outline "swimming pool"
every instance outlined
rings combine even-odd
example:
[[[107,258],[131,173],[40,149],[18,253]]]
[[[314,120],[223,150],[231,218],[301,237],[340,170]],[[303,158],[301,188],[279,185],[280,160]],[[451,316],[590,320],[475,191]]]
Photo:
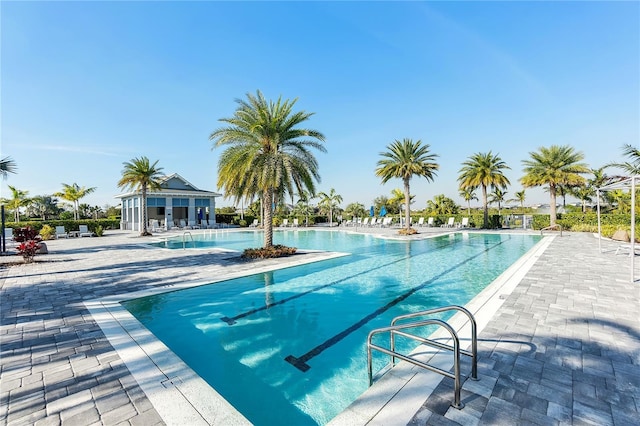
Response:
[[[349,247],[350,256],[264,273],[204,286],[123,302],[124,306],[142,323],[254,424],[325,424],[367,388],[366,357],[365,345],[367,333],[374,328],[388,325],[392,317],[409,312],[452,304],[465,304],[538,241],[541,237],[520,235],[458,233],[420,241],[383,240],[367,235],[305,231],[284,231],[299,236],[295,245],[302,248],[310,241],[317,240],[315,248]],[[388,360],[379,356],[375,366],[380,369]]]

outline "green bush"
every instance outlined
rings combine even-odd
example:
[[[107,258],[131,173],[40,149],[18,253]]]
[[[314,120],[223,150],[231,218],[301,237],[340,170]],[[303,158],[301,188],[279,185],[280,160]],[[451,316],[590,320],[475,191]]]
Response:
[[[97,237],[99,237],[103,236],[104,232],[103,226],[99,225],[95,228],[94,232]]]
[[[79,224],[87,225],[89,231],[96,233],[96,226],[102,226],[103,230],[110,229],[120,229],[120,219],[100,219],[96,220],[86,219],[76,221],[72,219],[70,220],[60,220],[34,221],[10,222],[6,224],[5,228],[20,228],[29,227],[39,232],[46,224],[55,230],[55,226],[64,226],[66,231],[79,231]]]
[[[55,234],[55,229],[50,226],[50,225],[46,224],[44,225],[43,225],[39,232],[39,233],[43,240],[50,240]]]

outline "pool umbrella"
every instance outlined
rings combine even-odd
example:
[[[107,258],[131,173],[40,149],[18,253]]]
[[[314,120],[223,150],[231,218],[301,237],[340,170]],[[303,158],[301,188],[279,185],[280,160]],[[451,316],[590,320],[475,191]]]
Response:
[[[370,217],[373,217],[374,215],[374,206],[371,206],[370,209]]]
[[[386,207],[384,206],[382,206],[380,210],[380,211],[379,215],[381,216],[385,216],[387,213]]]

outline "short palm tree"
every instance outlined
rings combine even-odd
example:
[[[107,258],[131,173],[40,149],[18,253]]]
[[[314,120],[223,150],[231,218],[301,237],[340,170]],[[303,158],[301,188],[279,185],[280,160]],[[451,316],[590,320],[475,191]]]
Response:
[[[8,199],[3,199],[2,202],[7,205],[9,209],[13,210],[14,216],[14,222],[20,222],[20,208],[26,206],[30,203],[30,199],[28,197],[28,191],[20,190],[15,187],[8,185],[8,187],[12,194],[12,198]]]
[[[560,185],[578,185],[583,184],[586,180],[580,175],[589,172],[587,165],[581,162],[584,158],[583,154],[574,150],[574,148],[567,145],[563,146],[553,145],[549,147],[540,147],[537,152],[529,152],[531,158],[523,161],[525,175],[521,179],[521,183],[526,187],[533,187],[547,185],[550,196],[550,226],[556,226],[556,201],[557,187]]]
[[[474,200],[478,201],[474,188],[464,188],[459,190],[459,194],[467,203],[467,215],[470,216],[470,203],[473,199]]]
[[[459,172],[458,180],[460,189],[475,189],[481,186],[484,215],[483,216],[483,227],[488,228],[488,198],[487,187],[496,188],[506,188],[510,183],[509,179],[503,174],[503,170],[510,169],[502,159],[490,151],[487,153],[476,153],[469,157],[469,159],[462,163],[462,167]]]
[[[447,197],[443,194],[440,194],[433,197],[433,200],[427,200],[427,209],[430,213],[438,215],[449,214],[458,214],[458,207],[454,200]]]
[[[142,204],[141,208],[142,212],[142,225],[141,236],[152,235],[148,232],[147,219],[147,191],[152,190],[157,190],[161,188],[162,168],[157,166],[158,160],[151,164],[149,159],[145,155],[139,158],[135,158],[128,162],[123,163],[124,168],[122,172],[122,177],[118,182],[118,186],[124,188],[128,188],[141,191]]]
[[[346,207],[344,211],[345,215],[350,216],[351,216],[354,221],[358,219],[356,218],[361,218],[367,214],[365,207],[362,203],[360,203],[354,202],[356,203],[351,203]]]
[[[257,91],[256,95],[247,94],[247,100],[235,100],[238,105],[233,117],[219,119],[228,126],[215,129],[210,136],[214,148],[228,146],[220,156],[218,164],[218,187],[223,188],[226,193],[251,197],[259,194],[263,200],[264,228],[264,248],[273,246],[272,204],[275,196],[299,194],[304,190],[315,193],[315,181],[320,181],[317,161],[310,149],[326,152],[323,134],[317,131],[298,127],[314,114],[302,111],[294,113],[293,108],[297,100],[284,100],[280,98],[275,102],[266,100],[261,92]]]
[[[333,211],[337,208],[339,208],[340,203],[342,203],[343,199],[341,195],[337,194],[334,188],[331,188],[328,194],[324,192],[317,193],[318,198],[320,198],[319,207],[323,210],[328,212],[329,220],[329,226],[332,227]]]
[[[524,203],[526,198],[526,194],[524,189],[520,191],[516,191],[514,201],[516,201],[520,203],[522,213],[524,214]]]
[[[388,204],[394,211],[397,210],[399,215],[399,221],[402,225],[402,206],[406,201],[405,195],[402,189],[394,188],[391,192],[391,196],[388,200]],[[410,195],[410,203],[413,203],[413,199],[415,198],[415,195]],[[409,205],[405,208],[410,209]]]
[[[501,212],[501,205],[505,200],[505,199],[507,192],[498,187],[495,187],[491,193],[490,196],[490,202],[493,203],[497,203],[498,207],[498,216],[500,216]]]
[[[74,210],[74,219],[77,220],[79,219],[79,200],[92,193],[97,189],[94,187],[89,188],[81,187],[76,183],[69,185],[62,182],[63,189],[62,191],[54,194],[54,195],[63,199],[71,202],[73,206]]]
[[[433,180],[439,167],[435,160],[439,155],[430,153],[428,144],[423,145],[420,140],[414,141],[405,137],[402,141],[396,140],[387,146],[387,151],[379,154],[384,158],[378,161],[376,171],[376,175],[381,178],[383,184],[394,178],[398,178],[402,179],[404,186],[404,192],[406,209],[405,214],[405,227],[408,231],[410,227],[410,204],[411,200],[410,189],[410,180],[415,175],[426,178],[428,182]]]
[[[8,173],[14,173],[14,175],[17,171],[17,166],[14,160],[13,160],[9,157],[5,157],[0,160],[0,175],[4,179],[8,178],[7,177]]]

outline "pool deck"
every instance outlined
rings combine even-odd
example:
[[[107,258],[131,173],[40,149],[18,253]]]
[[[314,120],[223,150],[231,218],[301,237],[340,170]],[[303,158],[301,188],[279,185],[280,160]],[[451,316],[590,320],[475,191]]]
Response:
[[[590,234],[566,233],[555,237],[508,293],[500,293],[501,303],[495,314],[486,320],[479,335],[479,381],[465,381],[461,399],[467,406],[460,411],[449,406],[453,392],[451,379],[439,380],[429,388],[408,385],[371,417],[355,423],[356,417],[338,417],[334,423],[355,424],[467,425],[546,424],[640,425],[640,283],[630,283],[629,257],[615,252],[618,244],[603,240],[604,254],[598,251],[598,240]],[[133,292],[236,276],[278,266],[282,261],[238,262],[236,254],[212,250],[189,251],[152,249],[140,243],[144,240],[129,233],[113,231],[100,238],[73,238],[46,242],[50,253],[37,257],[34,264],[6,266],[20,257],[0,256],[0,363],[0,425],[115,424],[148,425],[173,423],[154,406],[84,304],[96,299]],[[392,236],[397,230],[358,228],[358,232],[375,232]],[[437,228],[421,230],[423,235],[452,231]],[[313,260],[317,252],[297,257]]]

